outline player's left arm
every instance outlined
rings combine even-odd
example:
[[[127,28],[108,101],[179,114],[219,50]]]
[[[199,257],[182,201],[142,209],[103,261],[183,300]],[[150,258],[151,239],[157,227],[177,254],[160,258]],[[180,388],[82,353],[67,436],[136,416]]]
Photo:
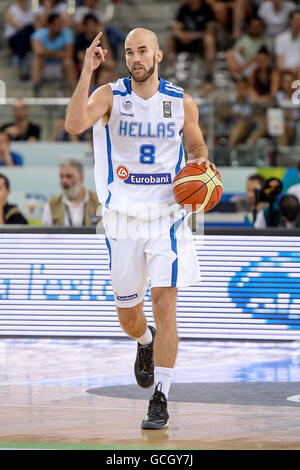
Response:
[[[199,126],[199,115],[198,108],[193,98],[189,94],[184,94],[183,102],[184,108],[184,116],[183,137],[187,152],[188,156],[187,164],[195,163],[201,165],[199,164],[204,164],[208,167],[210,167],[217,172],[219,178],[221,177],[220,173],[213,163],[209,161],[209,154],[208,149],[203,137],[202,132]]]

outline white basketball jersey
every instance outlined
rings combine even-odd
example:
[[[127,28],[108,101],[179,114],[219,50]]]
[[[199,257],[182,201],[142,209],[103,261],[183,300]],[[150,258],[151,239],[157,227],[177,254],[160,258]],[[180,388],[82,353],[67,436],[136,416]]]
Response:
[[[183,89],[176,86],[160,78],[160,84],[157,92],[150,98],[146,100],[140,97],[132,91],[129,78],[122,78],[110,84],[113,92],[113,105],[111,115],[107,125],[103,127],[101,119],[94,124],[93,131],[95,162],[95,181],[98,198],[103,207],[132,216],[142,218],[154,218],[178,210],[179,206],[175,202],[172,190],[172,180],[185,163],[182,141],[182,130],[184,122]]]

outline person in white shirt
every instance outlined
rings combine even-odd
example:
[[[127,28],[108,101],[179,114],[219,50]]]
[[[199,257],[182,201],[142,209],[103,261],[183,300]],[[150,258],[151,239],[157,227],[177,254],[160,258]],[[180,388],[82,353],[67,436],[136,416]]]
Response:
[[[104,24],[108,17],[108,12],[109,4],[107,1],[103,1],[99,2],[98,0],[84,0],[84,5],[77,7],[74,14],[73,19],[73,23],[78,31],[83,31],[83,21],[84,17],[88,14],[93,14],[98,19],[99,23]]]
[[[291,186],[290,187],[287,192],[288,194],[293,195],[300,201],[300,182],[296,184]],[[298,163],[298,171],[299,181],[300,179],[300,163]]]
[[[64,27],[71,27],[72,23],[72,16],[69,12],[68,2],[60,0],[40,0],[36,13],[35,29],[39,29],[47,26],[47,21],[50,15],[54,13],[60,15],[64,22]]]
[[[36,14],[31,9],[28,0],[17,0],[5,9],[4,14],[5,23],[4,24],[4,37],[12,51],[13,54],[16,58],[16,62],[20,64],[27,52],[31,51],[30,37],[34,30],[33,26],[35,21]]]
[[[286,31],[282,33],[275,38],[275,46],[276,64],[278,68],[281,72],[287,71],[291,71],[295,76],[295,77],[299,75],[300,67],[300,10],[296,10],[291,13],[290,22],[290,28]]]
[[[61,194],[53,196],[48,200],[44,207],[42,218],[42,225],[49,226],[55,225],[72,226],[83,226],[96,224],[99,220],[97,217],[97,211],[99,204],[96,194],[94,192],[86,190],[83,184],[84,175],[83,174],[83,167],[80,161],[74,159],[70,159],[60,163],[60,181],[62,190]]]
[[[274,37],[283,32],[287,29],[291,12],[295,10],[296,6],[294,2],[290,1],[282,0],[269,0],[261,3],[258,9],[258,16],[264,20],[266,27],[267,32],[270,36]]]
[[[293,87],[293,83],[295,79],[294,74],[288,71],[281,74],[281,86],[275,96],[276,100],[276,104],[283,110],[284,116],[284,130],[283,134],[279,138],[279,144],[282,146],[286,146],[293,145],[297,136],[297,130],[300,120],[300,108],[298,104],[293,103],[293,95],[294,91]]]

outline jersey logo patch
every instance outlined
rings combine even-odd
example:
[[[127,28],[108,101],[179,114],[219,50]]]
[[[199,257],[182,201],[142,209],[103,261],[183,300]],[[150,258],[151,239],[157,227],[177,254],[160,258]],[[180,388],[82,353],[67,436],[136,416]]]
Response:
[[[138,297],[138,294],[136,293],[131,295],[125,296],[118,296],[118,295],[116,296],[117,300],[122,301],[127,301],[132,300]]]
[[[133,106],[133,103],[130,101],[123,101],[122,104],[123,109],[127,111],[131,110]]]
[[[171,118],[172,116],[171,101],[163,101],[163,114],[164,118]]]
[[[117,169],[117,174],[119,177],[120,178],[124,180],[128,178],[129,174],[129,173],[126,167],[122,166],[119,166]]]
[[[137,174],[132,173],[123,181],[127,184],[148,185],[167,184],[171,184],[172,181],[170,173],[154,174]]]

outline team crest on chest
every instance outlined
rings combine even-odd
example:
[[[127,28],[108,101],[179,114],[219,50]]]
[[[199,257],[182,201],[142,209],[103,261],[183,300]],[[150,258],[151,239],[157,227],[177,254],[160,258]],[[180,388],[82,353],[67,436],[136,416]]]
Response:
[[[171,101],[163,101],[163,114],[164,118],[171,118],[172,116]]]
[[[123,116],[134,117],[133,106],[133,105],[132,101],[127,100],[121,102],[121,106],[120,115]]]
[[[133,106],[133,103],[130,101],[123,101],[122,104],[122,108],[127,111],[131,110]]]

